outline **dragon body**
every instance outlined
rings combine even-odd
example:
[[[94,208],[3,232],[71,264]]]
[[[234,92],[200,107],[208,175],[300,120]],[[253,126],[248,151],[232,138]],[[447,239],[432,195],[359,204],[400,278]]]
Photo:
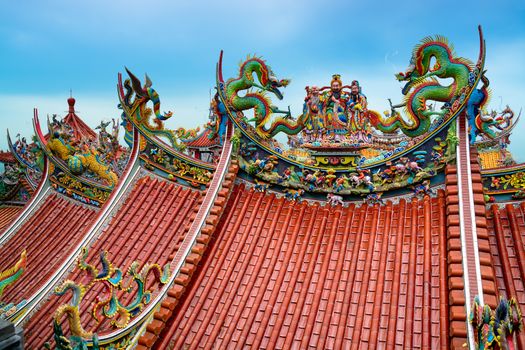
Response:
[[[86,146],[81,151],[79,148],[75,148],[65,142],[62,138],[57,135],[55,135],[48,141],[47,146],[52,153],[67,163],[68,168],[73,174],[80,175],[86,170],[90,170],[101,179],[106,181],[111,187],[115,186],[118,180],[116,173],[112,171],[110,167],[101,160],[97,151]]]
[[[486,125],[479,125],[478,127],[479,121],[477,124],[476,120],[481,113],[483,108],[487,104],[489,97],[489,92],[488,88],[489,82],[483,75],[482,79],[484,83],[481,89],[475,89],[472,93],[467,104],[466,112],[468,121],[470,128],[469,134],[471,143],[475,143],[476,137],[482,132],[480,132]]]
[[[270,67],[261,59],[256,57],[251,57],[241,64],[238,77],[230,79],[226,82],[224,87],[227,103],[237,111],[254,110],[254,119],[256,132],[263,138],[270,138],[281,132],[291,135],[299,133],[304,127],[305,122],[307,118],[306,114],[301,115],[297,120],[291,120],[289,112],[281,111],[271,105],[271,101],[266,92],[272,93],[280,99],[282,99],[282,95],[279,88],[288,86],[289,80],[285,79],[279,80],[274,76]],[[278,117],[272,121],[273,114],[286,114],[286,117]],[[240,96],[239,92],[248,90],[244,96]],[[258,79],[256,83],[254,76]],[[254,88],[260,91],[253,91]]]
[[[225,135],[228,120],[226,108],[216,93],[211,103],[211,108],[213,117],[211,119],[207,124],[205,128],[210,131],[208,138],[212,140],[218,137],[219,139],[219,143],[222,144],[224,135]]]
[[[93,333],[85,330],[82,325],[81,322],[79,310],[79,306],[82,299],[85,294],[86,290],[85,286],[76,283],[70,280],[66,280],[62,285],[58,286],[55,290],[55,295],[61,296],[65,294],[70,290],[72,294],[72,299],[70,303],[59,306],[54,315],[54,319],[57,324],[59,324],[65,314],[66,314],[69,325],[72,334],[84,338],[92,337]]]
[[[375,128],[385,133],[393,133],[400,129],[407,136],[414,137],[424,134],[429,130],[433,116],[444,116],[450,108],[450,101],[464,91],[468,87],[470,74],[473,68],[472,62],[460,57],[456,57],[445,38],[439,36],[435,38],[430,37],[423,39],[422,43],[416,46],[413,52],[411,63],[407,71],[396,75],[397,80],[407,82],[402,91],[405,96],[404,103],[392,107],[392,113],[385,118],[377,112],[369,111],[369,117],[372,124]],[[430,102],[441,102],[446,103],[440,111],[426,105]],[[446,79],[451,77],[454,81],[448,86],[442,86],[436,78]],[[406,119],[395,109],[404,106],[406,111]],[[432,59],[436,60],[435,64],[431,66]]]
[[[4,290],[9,286],[16,282],[21,276],[26,269],[27,259],[27,254],[25,250],[21,252],[20,258],[14,266],[0,273],[0,300],[1,300]]]
[[[181,127],[174,130],[177,137],[180,139],[184,140],[193,139],[197,137],[200,130],[200,126],[194,129],[188,129]]]
[[[480,136],[485,140],[493,140],[507,133],[512,129],[516,122],[514,119],[514,111],[508,106],[498,115],[495,110],[490,113],[485,112],[484,108],[488,103],[491,94],[488,88],[489,81],[484,74],[481,77],[483,84],[481,88],[473,90],[466,107],[466,114],[469,125],[469,137],[472,144],[476,142],[477,137]]]
[[[106,181],[110,185],[108,186],[114,187],[118,181],[118,177],[112,170],[99,159],[98,154],[92,151],[88,151],[74,156],[70,156],[71,158],[75,158],[79,159],[84,169],[90,170],[100,178]]]
[[[70,145],[66,144],[62,138],[57,135],[56,135],[48,141],[47,146],[52,152],[52,153],[56,155],[62,160],[67,161],[69,157],[70,156],[74,153],[74,149]]]
[[[498,116],[494,111],[494,113],[487,115],[480,113],[476,116],[475,121],[475,129],[477,133],[481,134],[490,139],[494,139],[499,135],[492,128],[502,131],[511,126],[510,120],[514,117],[514,112],[508,107]]]

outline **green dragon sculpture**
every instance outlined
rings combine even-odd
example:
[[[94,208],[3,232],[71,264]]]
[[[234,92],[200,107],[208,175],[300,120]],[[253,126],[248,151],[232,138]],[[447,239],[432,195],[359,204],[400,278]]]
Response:
[[[55,294],[61,296],[71,290],[72,298],[69,304],[61,305],[54,314],[54,322],[61,324],[62,318],[66,315],[72,335],[86,339],[91,338],[93,333],[84,329],[81,323],[80,312],[80,304],[87,291],[99,283],[103,283],[109,292],[107,297],[97,295],[97,300],[93,305],[91,313],[97,322],[101,323],[101,317],[111,319],[111,324],[118,328],[125,328],[132,317],[136,316],[151,299],[151,291],[146,288],[146,281],[152,272],[157,283],[166,284],[169,278],[169,264],[165,265],[163,269],[157,264],[147,264],[139,271],[139,263],[136,261],[131,264],[126,273],[132,278],[126,285],[123,280],[123,273],[119,268],[115,268],[107,258],[107,251],[100,253],[100,262],[102,267],[100,271],[94,266],[86,262],[88,255],[88,250],[84,247],[78,261],[78,268],[88,273],[90,280],[87,284],[79,283],[69,280],[65,281],[55,289]],[[134,292],[136,297],[127,305],[122,304],[117,295],[121,292],[130,293]],[[134,289],[132,283],[136,285]]]
[[[421,43],[414,48],[409,68],[403,73],[395,74],[398,80],[407,82],[402,91],[406,97],[404,103],[392,107],[392,112],[384,118],[377,112],[369,110],[369,118],[372,125],[377,129],[385,133],[393,133],[400,129],[407,136],[414,137],[424,134],[429,130],[433,116],[444,116],[451,108],[450,101],[455,97],[460,95],[469,87],[469,79],[474,69],[473,65],[469,60],[456,56],[445,38],[440,36],[424,38]],[[441,110],[435,110],[427,106],[427,101],[442,102],[446,103]],[[451,78],[455,81],[449,86],[441,86],[436,78]],[[395,109],[400,107],[405,107],[407,120]],[[435,58],[435,64],[431,67],[431,60]]]
[[[278,99],[282,99],[282,94],[278,88],[285,87],[291,82],[287,79],[278,80],[274,75],[270,67],[261,59],[257,57],[249,57],[240,66],[238,78],[232,78],[225,82],[224,90],[227,102],[235,111],[243,111],[254,109],[254,119],[256,132],[263,138],[271,138],[281,132],[291,135],[299,133],[304,127],[305,122],[307,118],[306,114],[301,115],[295,121],[291,119],[289,111],[282,111],[271,105],[271,101],[265,92],[273,93]],[[271,118],[275,114],[285,114],[285,117],[278,117],[270,123]],[[239,92],[248,90],[244,96],[240,96]],[[257,83],[254,79],[254,73],[258,80]],[[260,89],[253,92],[252,88]],[[270,126],[266,127],[269,122]]]
[[[183,151],[185,146],[179,143],[178,139],[190,138],[197,135],[201,128],[192,129],[188,130],[183,128],[179,128],[175,130],[171,130],[165,127],[164,121],[172,117],[173,113],[169,111],[162,114],[160,111],[160,99],[158,94],[152,87],[152,81],[146,74],[144,86],[143,87],[139,79],[126,68],[126,70],[130,78],[125,80],[123,86],[126,91],[123,101],[121,101],[121,106],[129,118],[133,118],[134,122],[141,128],[152,135],[167,139],[172,147],[179,151]],[[150,100],[153,104],[153,111],[147,105]],[[132,103],[131,99],[134,92],[136,97]],[[153,112],[155,117],[151,118]]]
[[[488,139],[496,139],[500,133],[512,127],[512,121],[514,114],[513,110],[508,106],[500,113],[499,117],[495,111],[488,113],[482,111],[476,116],[475,120],[476,132],[482,135]],[[498,133],[494,130],[499,130],[499,133]]]
[[[14,266],[0,273],[0,301],[2,298],[2,296],[5,289],[17,281],[21,276],[26,269],[27,261],[27,254],[25,249],[21,254],[20,258]]]
[[[54,133],[50,139],[47,144],[48,149],[62,160],[67,161],[69,157],[73,154],[75,150],[72,146],[68,144],[62,139],[58,133]]]

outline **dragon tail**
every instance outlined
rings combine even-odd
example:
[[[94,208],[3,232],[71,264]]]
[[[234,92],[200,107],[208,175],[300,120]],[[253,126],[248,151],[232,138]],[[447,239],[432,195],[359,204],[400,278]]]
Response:
[[[423,80],[416,83],[411,94],[406,96],[404,102],[406,115],[409,121],[407,123],[400,113],[394,110],[390,116],[384,118],[377,112],[373,111],[369,111],[369,118],[372,125],[378,130],[384,133],[393,133],[400,129],[406,135],[410,137],[416,137],[428,131],[430,124],[430,114],[442,114],[439,112],[432,112],[427,110],[426,101],[422,96],[424,96],[423,92],[429,89],[438,87],[439,85],[436,79],[430,77],[430,80]]]

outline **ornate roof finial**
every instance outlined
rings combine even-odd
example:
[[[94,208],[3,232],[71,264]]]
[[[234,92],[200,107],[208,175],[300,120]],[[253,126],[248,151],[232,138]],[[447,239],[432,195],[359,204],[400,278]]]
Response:
[[[75,111],[74,106],[76,101],[75,100],[72,96],[72,89],[70,89],[70,97],[67,101],[69,106],[69,113],[75,113]]]

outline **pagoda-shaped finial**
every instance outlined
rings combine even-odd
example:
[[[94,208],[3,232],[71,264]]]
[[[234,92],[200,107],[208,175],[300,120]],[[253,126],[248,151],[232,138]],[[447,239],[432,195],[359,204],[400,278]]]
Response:
[[[70,97],[67,101],[69,106],[69,113],[75,113],[75,111],[74,106],[76,101],[72,96],[72,89],[70,89]]]

